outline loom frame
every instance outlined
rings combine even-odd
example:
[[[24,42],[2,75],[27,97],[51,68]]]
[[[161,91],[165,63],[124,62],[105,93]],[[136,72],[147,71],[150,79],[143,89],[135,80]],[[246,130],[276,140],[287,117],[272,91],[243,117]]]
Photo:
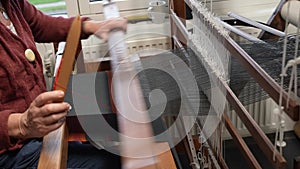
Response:
[[[249,113],[235,95],[232,91],[228,85],[218,78],[219,82],[219,86],[226,89],[227,92],[226,97],[228,101],[232,106],[248,129],[258,145],[262,150],[272,164],[274,168],[287,168],[287,163],[283,156],[276,150],[275,155],[275,161],[273,161],[273,148],[274,146],[261,129],[249,114]],[[219,38],[225,42],[225,46],[239,61],[246,69],[250,74],[260,85],[275,101],[279,102],[279,96],[281,89],[279,85],[249,56],[232,38],[226,38],[218,33],[218,31],[212,28],[211,30],[214,35]],[[241,137],[231,123],[230,119],[226,115],[224,116],[225,122],[225,126],[229,131],[233,138],[234,142],[235,142],[250,165],[251,168],[261,168],[255,159],[253,155],[245,144]],[[174,11],[177,16],[181,18],[186,18],[185,11],[185,5],[187,5],[193,10],[190,1],[192,0],[182,0],[176,1],[172,0],[170,6],[174,7]],[[295,99],[289,101],[289,106],[284,105],[284,109],[290,117],[294,120],[299,120],[299,105]],[[176,32],[173,36],[177,37],[184,44],[186,44],[188,39],[184,39],[183,32]],[[172,20],[175,17],[171,17],[171,22],[173,27],[172,29],[174,34],[175,30],[182,30],[182,28],[175,28],[182,26],[173,21]],[[286,91],[283,95],[283,102],[286,103],[287,97]],[[185,20],[183,20],[183,24],[185,24]]]

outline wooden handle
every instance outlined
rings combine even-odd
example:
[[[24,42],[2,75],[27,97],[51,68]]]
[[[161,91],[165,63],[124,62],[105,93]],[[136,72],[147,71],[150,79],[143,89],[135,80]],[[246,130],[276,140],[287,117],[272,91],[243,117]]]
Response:
[[[66,168],[67,164],[67,150],[68,146],[67,141],[67,135],[68,137],[66,122],[60,128],[50,133],[43,138],[43,143],[38,166],[38,169],[62,169]],[[80,38],[81,30],[81,20],[78,15],[74,20],[72,24],[67,38],[65,50],[63,56],[63,60],[60,66],[54,85],[54,90],[61,90],[66,92],[67,87],[70,75],[73,69],[73,66],[76,59],[76,53],[78,46]]]

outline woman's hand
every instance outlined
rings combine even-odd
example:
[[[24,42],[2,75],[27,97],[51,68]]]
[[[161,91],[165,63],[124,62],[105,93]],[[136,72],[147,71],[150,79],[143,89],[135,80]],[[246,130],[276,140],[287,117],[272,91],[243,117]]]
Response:
[[[117,29],[121,29],[126,32],[127,26],[127,19],[122,17],[118,17],[120,18],[115,18],[103,21],[96,21],[92,20],[84,21],[83,24],[83,31],[84,33],[89,35],[94,34],[100,38],[104,39],[106,41],[108,37],[109,32],[114,29],[119,28]]]
[[[19,116],[19,125],[18,123],[19,131],[19,138],[31,138],[42,137],[49,133],[49,132],[53,131],[57,129],[62,125],[65,120],[65,118],[70,107],[69,103],[62,102],[58,102],[64,98],[64,92],[60,91],[52,91],[50,92],[46,92],[41,94],[33,101],[28,109],[24,113]]]

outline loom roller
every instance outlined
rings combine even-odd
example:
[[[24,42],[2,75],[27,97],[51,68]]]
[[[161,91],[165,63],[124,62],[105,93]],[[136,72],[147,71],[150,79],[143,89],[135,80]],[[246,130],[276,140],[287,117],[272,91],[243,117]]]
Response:
[[[300,19],[299,17],[300,13],[299,15],[300,9],[300,1],[291,0],[293,1],[288,1],[288,2],[284,4],[281,10],[281,15],[284,19],[289,21],[292,24],[299,27],[300,25],[299,21]],[[288,8],[290,4],[290,8],[288,13]]]
[[[115,29],[109,33],[108,44],[110,49],[111,63],[113,73],[112,82],[112,87],[114,92],[113,97],[117,111],[119,115],[117,117],[119,126],[121,143],[120,148],[121,154],[124,158],[122,160],[122,169],[144,168],[145,167],[153,169],[158,168],[158,162],[155,156],[158,152],[152,149],[154,146],[153,132],[149,122],[149,115],[144,113],[147,112],[146,103],[142,100],[141,86],[139,81],[136,76],[136,72],[130,60],[125,42],[125,34],[123,30]],[[111,0],[105,0],[103,9],[105,18],[108,19],[120,17],[119,10],[115,2]]]

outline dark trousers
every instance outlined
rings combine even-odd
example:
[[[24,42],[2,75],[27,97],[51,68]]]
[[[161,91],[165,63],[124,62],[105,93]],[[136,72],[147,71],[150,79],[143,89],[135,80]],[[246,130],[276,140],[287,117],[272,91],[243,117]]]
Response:
[[[69,143],[68,152],[68,156],[67,167],[71,169],[121,169],[120,160],[119,156],[110,153],[104,150],[99,150],[95,148],[89,144],[73,143]],[[0,169],[33,169],[37,168],[40,152],[42,145],[42,140],[32,140],[27,143],[19,150],[7,152],[0,155]]]

